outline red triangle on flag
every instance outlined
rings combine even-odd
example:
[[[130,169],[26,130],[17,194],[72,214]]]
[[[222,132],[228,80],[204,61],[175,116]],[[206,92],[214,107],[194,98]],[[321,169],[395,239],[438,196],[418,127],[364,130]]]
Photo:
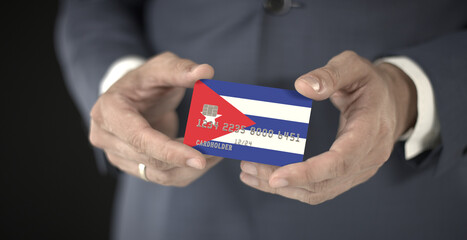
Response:
[[[238,129],[237,124],[240,128],[241,126],[248,127],[256,123],[224,99],[218,94],[201,81],[197,81],[195,84],[189,112],[184,140],[185,145],[195,146],[203,141],[209,141],[216,138],[230,133],[234,130]],[[213,108],[213,106],[217,106],[217,117],[211,117],[203,115],[203,107],[208,108]],[[206,123],[207,118],[212,123]],[[212,121],[214,119],[215,125]]]

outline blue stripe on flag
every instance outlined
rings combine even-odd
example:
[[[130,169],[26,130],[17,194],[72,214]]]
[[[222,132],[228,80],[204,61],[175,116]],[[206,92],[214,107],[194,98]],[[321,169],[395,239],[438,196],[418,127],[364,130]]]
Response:
[[[205,154],[225,157],[239,160],[243,160],[261,163],[279,166],[283,166],[289,164],[303,161],[303,154],[298,154],[285,152],[258,148],[233,144],[229,144],[233,146],[231,151],[197,145],[194,148]],[[210,141],[210,143],[217,143],[221,145],[226,143],[219,142],[215,141]]]
[[[300,135],[300,138],[307,138],[308,124],[304,123],[282,120],[278,119],[259,117],[260,116],[245,115],[257,124],[244,129],[248,130],[252,127],[270,130],[270,129],[274,130],[274,133],[277,134],[279,130],[283,134],[284,132],[295,133],[295,136]]]
[[[229,82],[207,79],[202,79],[201,81],[218,94],[221,95],[242,98],[270,102],[286,104],[307,107],[312,107],[312,100],[305,97],[300,94],[295,90],[291,90],[267,87],[244,84]]]

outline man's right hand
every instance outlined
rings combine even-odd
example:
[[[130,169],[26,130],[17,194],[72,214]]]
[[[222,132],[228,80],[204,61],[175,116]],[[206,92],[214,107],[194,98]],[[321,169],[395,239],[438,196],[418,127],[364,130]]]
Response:
[[[146,164],[146,175],[149,181],[164,185],[179,186],[186,186],[198,178],[218,162],[222,158],[204,155],[192,148],[183,144],[181,139],[174,139],[178,130],[178,118],[175,110],[183,97],[186,89],[192,87],[198,79],[212,78],[215,70],[209,65],[205,64],[199,65],[189,60],[180,58],[174,54],[168,52],[156,56],[140,67],[128,73],[109,88],[107,92],[101,95],[91,111],[91,128],[89,137],[92,144],[104,150],[110,162],[123,171],[139,177],[139,163]]]

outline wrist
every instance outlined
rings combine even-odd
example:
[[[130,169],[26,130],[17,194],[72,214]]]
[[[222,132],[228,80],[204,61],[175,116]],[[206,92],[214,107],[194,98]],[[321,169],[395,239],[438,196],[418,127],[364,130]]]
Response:
[[[379,68],[384,71],[388,78],[388,82],[390,83],[391,87],[390,87],[395,107],[396,124],[395,128],[394,137],[395,141],[402,135],[410,129],[414,127],[416,122],[417,116],[417,95],[416,88],[413,82],[408,75],[404,73],[401,69],[389,63],[383,63],[378,65]]]

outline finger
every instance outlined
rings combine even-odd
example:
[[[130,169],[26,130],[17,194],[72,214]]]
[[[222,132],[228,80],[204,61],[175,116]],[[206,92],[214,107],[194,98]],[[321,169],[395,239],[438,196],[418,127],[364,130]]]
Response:
[[[105,131],[91,121],[90,141],[93,145],[102,149],[107,153],[111,153],[117,155],[122,158],[128,161],[133,161],[139,163],[143,163],[156,169],[163,170],[167,170],[175,167],[175,165],[169,164],[158,160],[141,153],[137,152],[131,147],[126,143],[122,141],[109,132]]]
[[[106,153],[109,160],[112,164],[117,167],[124,172],[139,178],[142,178],[139,171],[139,163],[132,161],[128,161],[115,154],[111,153]],[[174,182],[172,181],[173,177],[173,172],[169,171],[159,170],[146,166],[145,171],[146,177],[149,181],[160,184],[165,185],[169,185]]]
[[[305,189],[311,192],[317,193],[322,192],[327,192],[335,188],[337,188],[341,185],[345,186],[349,185],[350,187],[355,185],[361,183],[355,179],[359,179],[361,175],[367,175],[374,172],[380,167],[378,166],[373,166],[370,168],[366,168],[346,176],[339,178],[328,179],[323,181],[309,184],[305,186],[299,186],[289,185],[289,187],[300,187]],[[348,184],[351,183],[350,185]]]
[[[203,174],[216,165],[223,159],[219,157],[209,157],[211,158],[207,158],[207,162],[205,168],[201,170],[191,168],[187,168],[179,167],[169,170],[167,170],[171,172],[170,175],[176,179],[171,179],[171,184],[169,185],[180,187],[184,187],[191,183],[203,175]]]
[[[213,162],[217,164],[217,163],[223,159],[224,159],[223,157],[215,156],[211,155],[203,154],[203,156],[206,160],[206,168],[212,167],[213,166],[212,164]],[[181,143],[183,143],[184,139],[183,137],[179,138],[176,138],[175,141]]]
[[[182,187],[187,185],[192,182],[198,178],[209,169],[216,165],[220,160],[219,158],[210,158],[208,161],[205,169],[201,170],[190,168],[182,168],[178,167],[168,170],[163,170],[155,169],[147,165],[145,169],[146,178],[150,181],[161,185],[170,186],[175,186]],[[112,153],[108,153],[107,156],[109,160],[113,164],[121,170],[131,175],[141,178],[139,170],[139,163],[131,161],[124,159],[119,156]]]
[[[321,182],[329,179],[333,179],[345,175],[347,170],[341,167],[341,163],[343,162],[342,156],[338,153],[333,151],[328,151],[307,160],[303,162],[291,164],[281,167],[271,174],[269,181],[270,186],[274,188],[280,188],[288,186],[296,186],[298,187],[307,186],[311,184]]]
[[[321,191],[340,183],[345,178],[380,167],[387,159],[386,153],[382,153],[381,150],[374,148],[366,153],[366,148],[362,147],[362,150],[356,148],[349,145],[340,151],[332,150],[311,158],[304,162],[287,165],[276,170],[271,176],[269,180],[270,186],[276,188],[288,186],[307,187],[312,192]],[[356,154],[351,151],[356,149]],[[347,138],[345,134],[342,138]]]
[[[242,172],[240,175],[240,180],[249,186],[262,191],[283,196],[289,198],[301,201],[313,205],[321,203],[327,200],[326,194],[322,193],[313,193],[302,188],[293,187],[275,188],[270,187],[267,181],[258,178],[250,175],[246,173]]]
[[[325,195],[325,199],[328,200],[332,199],[345,192],[356,186],[361,184],[367,181],[376,174],[376,173],[378,169],[377,168],[373,168],[373,169],[359,173],[347,179],[339,184],[337,184],[333,187],[331,187],[323,191],[318,193]]]
[[[245,161],[241,161],[241,168],[242,172],[246,173],[250,176],[254,176],[258,179],[263,180],[269,182],[270,177],[275,170],[279,168],[278,166],[275,166]],[[291,183],[287,182],[278,182],[274,180],[274,184],[269,186],[276,188],[289,186],[296,187],[300,187],[308,190],[312,192],[320,192],[326,190],[330,187],[332,187],[345,179],[330,179],[319,182],[314,183],[310,183],[305,181],[302,185],[298,185],[292,181]]]
[[[104,130],[111,132],[120,139],[128,144],[138,152],[167,163],[173,164],[180,167],[185,167],[187,166],[199,169],[203,169],[206,163],[202,154],[194,149],[186,145],[173,140],[162,133],[152,128],[143,116],[131,107],[124,101],[117,101],[118,99],[101,96],[100,101],[105,102],[102,104],[96,104],[92,111],[92,119]]]
[[[267,181],[248,174],[244,172],[241,173],[240,176],[241,181],[253,188],[266,192],[283,196],[288,198],[295,199],[308,204],[315,205],[334,198],[343,193],[347,191],[353,187],[358,185],[366,181],[372,177],[376,173],[377,169],[373,169],[373,170],[358,174],[348,179],[342,183],[326,189],[322,191],[313,192],[303,188],[290,186],[281,188],[275,188],[271,187]]]
[[[156,56],[147,62],[149,63],[142,66],[139,73],[143,76],[137,78],[142,87],[148,88],[155,87],[183,87],[187,88],[192,87],[197,80],[205,78],[212,78],[214,75],[214,70],[209,64],[198,64],[188,59],[181,58],[170,52],[166,52]]]
[[[207,167],[208,167],[210,163],[208,162],[218,162],[222,160],[223,159],[225,158],[221,157],[209,155],[204,154],[203,156],[205,157],[207,163]]]
[[[132,173],[130,173],[132,169],[131,170],[132,166],[134,166],[138,164],[138,163],[131,161],[126,160],[128,159],[123,158],[117,154],[116,154],[112,152],[105,152],[106,156],[108,160],[112,165],[125,172],[129,173],[136,176],[139,176]]]
[[[345,51],[340,54],[332,58],[325,66],[312,71],[301,76],[295,81],[295,87],[298,92],[309,98],[317,100],[323,100],[329,98],[334,93],[342,89],[346,88],[350,90],[356,86],[357,81],[361,80],[365,80],[365,78],[372,70],[370,62],[351,51]]]
[[[243,172],[247,173],[250,175],[255,176],[259,178],[264,180],[268,180],[271,174],[278,168],[280,167],[276,166],[246,161],[242,161],[240,165]]]
[[[210,160],[212,162],[217,162],[223,160],[221,159],[225,159],[223,157],[215,156],[211,155],[203,154],[203,157],[206,159],[207,165],[208,168]],[[183,143],[184,139],[183,137],[179,137],[181,138],[177,138],[174,140],[180,143]]]
[[[271,186],[276,187],[283,187],[288,185],[297,186],[305,186],[311,183],[315,183],[330,179],[341,177],[346,175],[353,171],[356,163],[366,157],[375,144],[375,140],[373,130],[363,116],[362,120],[355,119],[349,120],[347,125],[331,147],[329,151],[309,159],[303,162],[287,165],[278,169],[271,175],[270,182]]]

